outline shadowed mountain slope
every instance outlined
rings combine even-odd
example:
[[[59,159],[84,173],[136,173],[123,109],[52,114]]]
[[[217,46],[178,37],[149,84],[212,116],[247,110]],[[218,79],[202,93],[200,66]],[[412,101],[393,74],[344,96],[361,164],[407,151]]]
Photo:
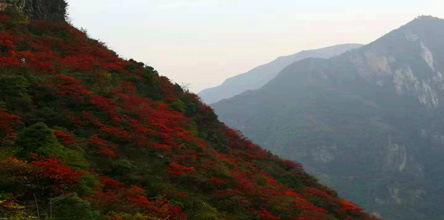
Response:
[[[212,105],[222,121],[241,131],[249,138],[275,153],[286,158],[299,161],[323,183],[333,188],[346,198],[357,202],[371,212],[377,212],[387,219],[424,220],[441,219],[444,214],[442,207],[444,195],[444,163],[442,159],[444,154],[444,128],[443,124],[444,82],[444,21],[433,17],[422,16],[370,44],[330,59],[307,59],[294,63],[287,67],[275,78],[259,90],[247,92]]]

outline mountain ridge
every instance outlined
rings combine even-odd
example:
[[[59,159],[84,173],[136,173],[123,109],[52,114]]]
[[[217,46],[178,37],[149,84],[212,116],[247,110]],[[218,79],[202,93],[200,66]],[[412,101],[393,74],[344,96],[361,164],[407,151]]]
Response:
[[[437,176],[442,176],[440,157],[443,143],[441,139],[443,135],[441,113],[444,95],[442,75],[444,65],[444,20],[428,17],[420,17],[360,48],[329,59],[306,59],[289,65],[272,80],[258,90],[250,91],[212,105],[221,120],[230,126],[238,129],[255,142],[281,156],[302,162],[308,171],[320,178],[321,182],[337,190],[344,197],[355,201],[371,212],[375,212],[387,219],[440,219],[441,213],[439,197],[442,193],[441,186],[444,181]]]
[[[310,50],[304,50],[292,55],[285,56],[281,56],[270,62],[254,68],[248,72],[231,77],[225,80],[221,85],[203,90],[197,94],[203,99],[204,102],[210,104],[237,95],[245,91],[258,89],[275,77],[278,73],[288,65],[296,61],[310,57],[329,58],[340,54],[346,51],[358,48],[363,45],[359,44],[340,44],[333,46]]]

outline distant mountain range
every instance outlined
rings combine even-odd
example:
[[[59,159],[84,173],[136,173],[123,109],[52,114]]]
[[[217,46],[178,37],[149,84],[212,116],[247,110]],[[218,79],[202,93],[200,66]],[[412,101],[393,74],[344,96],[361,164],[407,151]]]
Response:
[[[292,55],[280,57],[269,63],[257,67],[245,73],[237,75],[226,80],[219,86],[202,90],[198,95],[200,96],[205,103],[209,104],[217,102],[221,100],[233,97],[246,91],[258,89],[270,81],[281,71],[287,66],[297,61],[309,58],[329,58],[343,53],[349,50],[361,47],[363,45],[357,44],[343,44],[319,49],[302,51]]]
[[[444,218],[444,33],[444,20],[428,16],[421,16],[411,22],[371,43],[360,48],[329,59],[310,58],[291,64],[278,74],[275,78],[258,90],[249,91],[212,105],[221,120],[227,124],[241,131],[252,140],[279,155],[302,162],[308,171],[346,198],[357,202],[371,212],[379,213],[383,218],[391,220],[436,220]]]

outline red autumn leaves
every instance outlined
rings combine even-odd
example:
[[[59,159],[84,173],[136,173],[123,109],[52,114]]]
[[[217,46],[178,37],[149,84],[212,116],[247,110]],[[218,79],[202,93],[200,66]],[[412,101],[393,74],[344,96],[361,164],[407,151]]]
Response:
[[[228,204],[233,202],[247,214],[256,218],[276,220],[283,213],[289,218],[303,220],[328,218],[331,213],[338,213],[336,217],[358,216],[354,219],[367,219],[359,207],[347,201],[342,200],[323,188],[303,172],[301,165],[292,161],[282,160],[244,138],[237,132],[221,124],[210,107],[200,103],[196,95],[182,92],[165,77],[152,74],[150,81],[143,79],[144,69],[120,58],[96,41],[88,39],[85,34],[67,25],[41,21],[34,21],[29,24],[30,32],[9,34],[0,31],[0,66],[7,68],[24,67],[30,69],[35,76],[42,76],[36,84],[44,91],[50,91],[48,96],[57,104],[57,110],[65,109],[69,129],[61,128],[52,131],[62,145],[74,148],[83,144],[89,156],[97,153],[104,158],[114,160],[125,157],[124,150],[128,147],[146,149],[167,162],[157,166],[163,173],[165,185],[177,187],[157,192],[159,197],[148,197],[144,189],[134,185],[128,180],[101,176],[93,194],[88,200],[99,210],[129,213],[150,213],[159,219],[184,219],[187,210],[173,204],[170,199],[185,201],[196,194],[211,202],[226,199]],[[3,170],[12,170],[15,175],[22,173],[23,179],[36,179],[51,189],[51,193],[70,193],[82,180],[82,175],[95,172],[76,170],[57,159],[36,157],[30,163],[11,157],[0,161]],[[0,130],[8,137],[13,138],[21,118],[5,109],[0,109]],[[187,188],[190,192],[180,189],[182,179],[193,180],[192,184],[207,185],[207,191],[199,192],[200,188]],[[295,178],[301,182],[300,188],[290,187],[284,179],[288,176]],[[154,88],[151,95],[143,89],[149,82]],[[44,101],[39,101],[32,108],[46,107]],[[217,144],[222,145],[223,150],[214,148]],[[324,203],[334,208],[319,207]],[[27,46],[19,49],[19,43]],[[38,92],[35,97],[43,99]],[[194,177],[188,179],[183,176]]]

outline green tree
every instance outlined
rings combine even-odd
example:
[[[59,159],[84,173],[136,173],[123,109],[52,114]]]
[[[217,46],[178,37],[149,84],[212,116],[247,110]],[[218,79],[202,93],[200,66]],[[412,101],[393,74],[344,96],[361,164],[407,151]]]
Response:
[[[19,133],[15,144],[21,149],[17,156],[26,159],[30,159],[30,153],[36,153],[36,154],[48,157],[54,155],[65,162],[67,164],[81,169],[87,168],[89,164],[81,152],[66,147],[59,143],[53,132],[44,122],[39,122],[29,127],[24,129]]]
[[[52,199],[53,209],[53,216],[58,220],[72,219],[81,220],[86,220],[97,219],[100,214],[91,207],[91,203],[78,197],[76,193],[64,195]]]
[[[49,148],[58,148],[60,144],[58,142],[52,130],[48,128],[46,124],[42,122],[40,122],[22,130],[18,135],[16,141],[16,145],[21,148],[27,153],[32,152],[37,153],[38,151],[42,151],[42,149]]]

